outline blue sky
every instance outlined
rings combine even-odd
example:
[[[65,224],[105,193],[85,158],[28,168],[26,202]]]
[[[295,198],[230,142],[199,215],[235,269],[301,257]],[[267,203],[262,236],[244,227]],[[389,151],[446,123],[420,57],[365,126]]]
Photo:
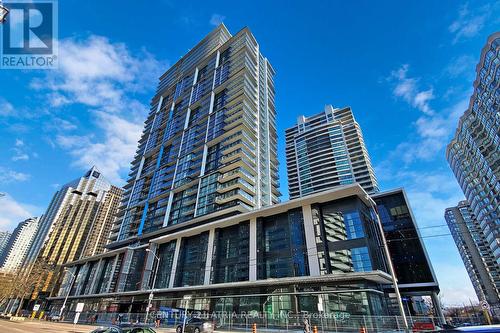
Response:
[[[0,230],[12,230],[21,219],[43,213],[57,187],[77,177],[94,164],[111,180],[120,186],[124,183],[158,77],[222,20],[233,34],[248,25],[259,42],[261,49],[276,69],[276,100],[280,141],[280,175],[284,201],[287,197],[283,130],[292,125],[299,114],[310,115],[321,111],[325,105],[351,106],[360,125],[382,190],[397,187],[406,187],[441,285],[444,303],[459,304],[476,298],[451,236],[438,236],[449,233],[443,217],[444,208],[455,204],[464,197],[446,163],[444,151],[460,116],[468,105],[480,52],[488,36],[500,27],[500,1],[478,2],[441,1],[385,2],[314,1],[236,2],[112,1],[87,1],[65,0],[59,2],[59,69],[47,71],[22,70],[0,70],[0,192],[7,193],[0,203]]]

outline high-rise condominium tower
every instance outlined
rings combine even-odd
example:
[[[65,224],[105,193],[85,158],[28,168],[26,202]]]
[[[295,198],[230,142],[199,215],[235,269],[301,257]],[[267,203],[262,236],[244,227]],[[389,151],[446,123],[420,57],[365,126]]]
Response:
[[[484,233],[470,206],[467,201],[462,201],[455,207],[445,209],[445,218],[465,266],[479,300],[486,300],[489,304],[494,305],[500,303],[500,268],[497,264]]]
[[[282,313],[302,314],[316,312],[320,301],[329,316],[341,312],[363,320],[363,315],[386,315],[390,312],[384,286],[392,281],[386,270],[386,257],[380,245],[381,236],[370,212],[374,203],[358,184],[343,185],[327,191],[273,205],[278,201],[273,69],[261,54],[257,42],[247,27],[232,36],[222,24],[213,31],[161,77],[159,85],[126,189],[121,219],[112,232],[120,241],[108,244],[109,251],[69,263],[58,294],[49,298],[50,306],[43,311],[59,311],[66,298],[66,309],[73,309],[80,302],[85,302],[87,311],[102,311],[122,313],[145,312],[149,309],[188,308],[207,312],[222,311],[265,312],[267,318],[280,318],[282,326],[290,324]],[[400,200],[393,210],[393,199],[386,205],[395,213],[386,224],[412,226],[412,221],[403,224],[399,219],[407,219]],[[415,279],[412,271],[404,278],[413,285]],[[430,271],[420,264],[418,273]],[[227,320],[218,318],[218,324],[226,326]],[[425,283],[438,287],[430,277]],[[401,261],[400,268],[413,267]],[[418,247],[414,253],[421,254]]]
[[[0,269],[7,272],[14,272],[20,268],[25,258],[32,243],[39,224],[39,218],[30,218],[22,222],[21,221],[9,238],[2,255],[0,257]]]
[[[0,231],[0,257],[2,257],[3,252],[6,248],[8,242],[11,235],[11,233],[6,231],[2,231],[1,233]]]
[[[299,117],[296,125],[286,130],[286,156],[289,181],[289,194],[291,199],[312,193],[329,189],[333,187],[357,182],[369,193],[378,192],[378,186],[359,125],[356,121],[350,107],[336,108],[328,104],[322,112],[310,117]]]
[[[474,83],[474,92],[470,100],[469,106],[460,119],[455,136],[447,148],[446,156],[451,168],[455,175],[485,235],[489,246],[495,257],[496,264],[500,266],[500,127],[500,90],[499,86],[500,66],[500,31],[489,37],[486,45],[482,51],[480,61],[477,67],[477,77]]]
[[[54,272],[40,278],[41,283],[35,291],[35,296],[38,292],[49,293],[58,282],[61,266],[67,262],[73,261],[85,256],[102,253],[108,241],[111,227],[116,216],[119,203],[121,199],[122,190],[110,184],[94,166],[84,176],[65,185],[55,195],[45,215],[54,217],[43,221],[50,225],[43,228],[50,231],[36,259],[54,266]]]
[[[276,121],[274,98],[274,70],[266,58],[260,53],[259,46],[253,36],[244,29],[233,37],[224,25],[220,25],[161,76],[157,92],[151,103],[151,110],[146,120],[125,192],[120,216],[113,230],[112,240],[122,240],[155,231],[162,227],[173,226],[207,214],[220,217],[232,215],[279,202]]]

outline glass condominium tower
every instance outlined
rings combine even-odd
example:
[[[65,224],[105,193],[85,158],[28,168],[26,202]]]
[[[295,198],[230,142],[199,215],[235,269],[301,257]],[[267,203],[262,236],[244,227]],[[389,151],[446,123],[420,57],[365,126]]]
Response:
[[[260,52],[258,43],[247,27],[232,36],[222,23],[209,34],[167,71],[161,76],[157,91],[151,102],[151,106],[132,166],[118,219],[112,231],[111,240],[123,240],[186,222],[203,215],[211,214],[220,218],[251,210],[279,202],[276,119],[274,99],[274,70],[269,62]]]
[[[445,210],[445,218],[465,266],[479,300],[485,300],[492,305],[500,304],[500,268],[497,264],[482,229],[471,208],[467,201],[460,201],[456,207],[450,207]]]
[[[379,192],[378,185],[363,138],[360,126],[356,121],[350,107],[335,108],[331,105],[326,105],[324,111],[311,117],[300,116],[296,125],[286,130],[286,159],[289,182],[289,194],[291,199],[326,190],[336,186],[350,184],[356,182],[360,184],[366,192],[371,193]]]
[[[460,118],[455,135],[447,148],[446,155],[449,164],[486,237],[487,243],[494,255],[496,264],[500,266],[500,110],[500,32],[496,32],[488,38],[487,43],[483,49],[477,69],[477,77],[474,83],[474,91],[467,110]]]

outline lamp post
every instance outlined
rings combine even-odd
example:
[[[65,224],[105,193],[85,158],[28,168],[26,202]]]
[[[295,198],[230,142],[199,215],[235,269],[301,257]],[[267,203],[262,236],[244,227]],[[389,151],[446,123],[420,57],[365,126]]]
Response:
[[[409,328],[400,292],[397,283],[397,279],[393,265],[392,260],[385,235],[380,217],[376,208],[376,204],[370,196],[366,194],[366,198],[370,205],[374,213],[382,240],[385,255],[387,259],[388,267],[393,283],[393,287],[396,294],[398,305],[400,311],[406,333]]]
[[[66,295],[64,301],[60,310],[59,316],[60,320],[62,318],[62,314],[65,308],[67,301],[68,298],[70,294],[74,280],[76,279],[76,275],[67,269],[65,269],[65,272],[71,274],[72,278],[71,278],[67,294]]]
[[[157,264],[154,273],[153,280],[153,284],[148,299],[148,305],[146,310],[145,323],[146,324],[147,324],[150,308],[151,307],[154,294],[154,290],[156,282],[157,275],[159,266],[160,266],[160,259],[151,249],[147,248],[146,251],[147,252],[151,253],[157,261]]]

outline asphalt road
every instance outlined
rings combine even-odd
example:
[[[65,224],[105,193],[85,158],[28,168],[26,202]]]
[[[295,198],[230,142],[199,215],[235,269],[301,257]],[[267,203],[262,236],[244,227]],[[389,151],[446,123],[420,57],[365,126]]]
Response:
[[[82,325],[74,325],[66,323],[55,323],[43,321],[33,320],[28,320],[19,322],[15,322],[6,320],[0,320],[0,333],[89,333],[98,326]],[[175,332],[175,329],[154,329],[159,333]]]
[[[60,323],[54,323],[42,321],[35,321],[13,322],[5,320],[0,320],[0,333],[8,332],[9,333],[43,333],[41,332],[50,333],[86,333],[91,332],[94,328],[93,326],[83,325],[75,325]]]

